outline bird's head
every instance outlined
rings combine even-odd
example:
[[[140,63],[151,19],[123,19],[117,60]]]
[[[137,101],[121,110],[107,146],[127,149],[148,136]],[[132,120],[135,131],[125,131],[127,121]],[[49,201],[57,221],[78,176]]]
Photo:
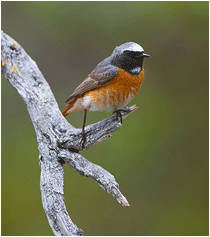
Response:
[[[146,57],[151,57],[151,56],[145,53],[143,48],[138,44],[133,42],[128,42],[126,43],[116,47],[113,52],[111,56],[111,64],[118,67],[123,69],[128,72],[134,75],[138,75],[141,72],[143,64],[143,59]]]

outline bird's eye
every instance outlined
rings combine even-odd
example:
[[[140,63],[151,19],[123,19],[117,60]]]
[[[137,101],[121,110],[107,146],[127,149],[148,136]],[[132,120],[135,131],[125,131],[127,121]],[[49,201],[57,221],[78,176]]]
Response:
[[[130,57],[134,58],[135,57],[139,57],[142,52],[140,53],[141,52],[129,51],[125,51],[126,54]]]

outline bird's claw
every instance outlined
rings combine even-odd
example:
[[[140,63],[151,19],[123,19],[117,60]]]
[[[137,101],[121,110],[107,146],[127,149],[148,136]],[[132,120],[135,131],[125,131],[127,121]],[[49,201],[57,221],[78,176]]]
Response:
[[[126,111],[122,109],[120,110],[116,110],[112,113],[116,113],[116,120],[119,120],[119,118],[122,125],[122,116],[121,112],[126,112]]]
[[[84,133],[80,134],[82,135],[81,143],[82,149],[84,149],[86,140],[86,134]]]

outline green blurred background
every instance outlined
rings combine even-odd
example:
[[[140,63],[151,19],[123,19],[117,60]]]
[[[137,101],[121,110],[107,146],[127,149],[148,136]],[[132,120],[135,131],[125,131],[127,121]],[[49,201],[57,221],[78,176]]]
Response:
[[[89,160],[102,166],[114,175],[122,192],[128,198],[131,208],[124,208],[93,181],[81,176],[65,165],[65,200],[68,211],[73,221],[84,230],[84,235],[208,235],[208,193],[208,90],[209,86],[208,82],[209,22],[209,2],[2,2],[2,30],[22,45],[26,51],[37,63],[41,71],[50,85],[61,110],[65,108],[64,101],[94,68],[102,60],[110,55],[115,47],[129,41],[138,42],[152,57],[145,60],[145,78],[139,93],[129,105],[137,104],[140,108],[125,120],[121,129],[113,133],[112,138],[82,153]],[[2,198],[2,235],[53,235],[42,207],[39,185],[40,169],[38,162],[38,153],[36,136],[24,102],[15,90],[2,75]],[[88,112],[87,124],[94,123],[112,114],[106,112]],[[76,127],[82,127],[83,110],[66,117],[68,121]]]

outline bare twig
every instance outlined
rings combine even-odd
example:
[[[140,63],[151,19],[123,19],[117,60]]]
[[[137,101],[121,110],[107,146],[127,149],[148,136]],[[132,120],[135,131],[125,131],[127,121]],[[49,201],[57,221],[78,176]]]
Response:
[[[67,122],[61,113],[54,97],[48,84],[39,70],[36,64],[28,55],[20,45],[14,40],[2,31],[1,38],[2,54],[1,52],[2,71],[5,76],[15,89],[16,88],[26,104],[28,110],[36,132],[39,151],[39,162],[41,169],[40,186],[41,190],[43,207],[46,213],[50,225],[55,235],[82,235],[83,231],[74,224],[68,214],[65,206],[63,194],[63,182],[64,174],[62,162],[59,160],[64,160],[70,167],[80,174],[94,180],[105,190],[109,193],[124,207],[128,207],[129,203],[119,190],[119,186],[113,175],[101,167],[92,163],[83,157],[79,152],[82,148],[81,138],[81,129],[77,129]],[[86,140],[84,150],[89,148],[111,137],[110,133],[122,127],[120,121],[115,120],[117,116],[113,115],[105,119],[94,124],[90,125],[85,128],[86,134]],[[123,119],[138,108],[135,105],[130,107],[125,108],[122,115]]]

